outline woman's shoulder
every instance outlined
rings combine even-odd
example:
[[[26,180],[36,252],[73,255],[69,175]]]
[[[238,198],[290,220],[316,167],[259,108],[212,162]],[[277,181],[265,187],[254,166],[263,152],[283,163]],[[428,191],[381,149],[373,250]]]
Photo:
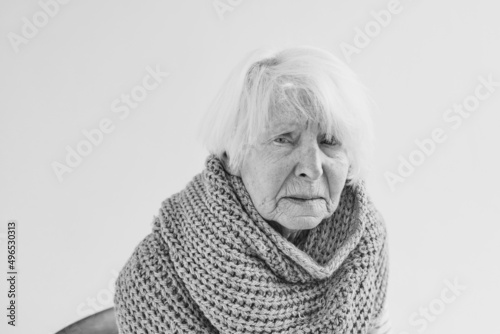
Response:
[[[163,296],[168,288],[163,286],[162,277],[175,275],[174,270],[170,264],[170,256],[166,242],[162,238],[158,231],[152,231],[143,238],[138,244],[120,271],[115,283],[114,295],[113,299],[117,322],[122,327],[128,327],[130,321],[138,322],[143,310],[144,304],[155,304],[158,300],[158,296]]]
[[[387,237],[387,228],[385,219],[383,215],[374,202],[370,196],[367,196],[367,201],[365,213],[368,221],[377,234],[384,239]]]

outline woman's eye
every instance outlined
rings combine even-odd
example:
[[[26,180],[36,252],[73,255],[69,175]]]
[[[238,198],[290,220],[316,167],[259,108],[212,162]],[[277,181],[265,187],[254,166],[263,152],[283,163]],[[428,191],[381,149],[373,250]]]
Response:
[[[280,143],[286,143],[287,141],[287,139],[283,137],[279,137],[277,138],[273,141]]]
[[[339,142],[333,137],[330,138],[324,137],[323,142],[327,145],[334,146],[339,144]]]

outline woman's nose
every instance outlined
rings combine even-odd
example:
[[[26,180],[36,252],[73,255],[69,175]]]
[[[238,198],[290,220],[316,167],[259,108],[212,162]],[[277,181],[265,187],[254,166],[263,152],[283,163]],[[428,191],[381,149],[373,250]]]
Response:
[[[321,151],[317,143],[316,142],[308,144],[299,151],[297,155],[297,162],[295,172],[296,176],[301,178],[305,178],[309,179],[313,181],[319,179],[323,172],[322,168]]]

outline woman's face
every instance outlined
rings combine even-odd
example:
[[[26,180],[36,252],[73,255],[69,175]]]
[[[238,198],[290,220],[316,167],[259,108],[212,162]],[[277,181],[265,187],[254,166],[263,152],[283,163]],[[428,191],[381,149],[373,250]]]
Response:
[[[334,139],[329,141],[319,130],[318,124],[290,118],[280,117],[272,120],[264,134],[246,153],[245,158],[239,173],[252,200],[257,210],[264,219],[270,221],[275,221],[285,228],[285,234],[289,234],[295,230],[310,229],[316,227],[323,219],[332,215],[338,205],[341,193],[346,181],[349,165],[345,149]]]

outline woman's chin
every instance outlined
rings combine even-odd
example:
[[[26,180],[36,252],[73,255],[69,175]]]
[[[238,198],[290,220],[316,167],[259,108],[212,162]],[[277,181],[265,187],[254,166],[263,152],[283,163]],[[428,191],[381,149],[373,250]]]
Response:
[[[297,217],[291,218],[285,221],[279,221],[278,219],[278,223],[284,227],[290,230],[305,230],[312,229],[319,225],[324,218],[322,217],[324,216],[301,216]]]

